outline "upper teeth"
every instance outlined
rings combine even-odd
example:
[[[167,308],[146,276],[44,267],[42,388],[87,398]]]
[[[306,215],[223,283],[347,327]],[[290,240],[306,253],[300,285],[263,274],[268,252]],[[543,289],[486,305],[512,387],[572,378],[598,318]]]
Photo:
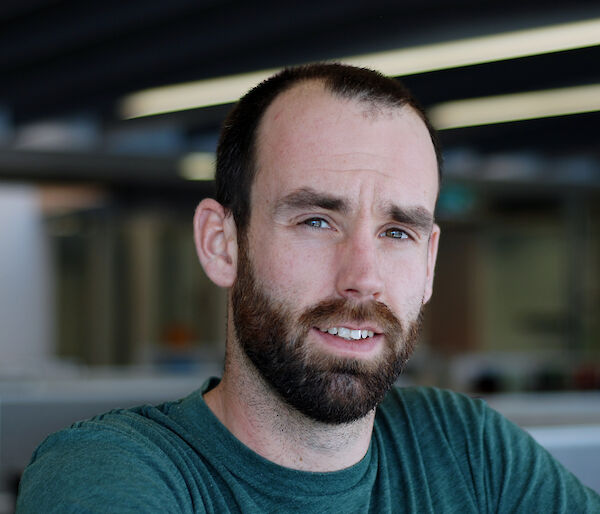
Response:
[[[324,332],[328,332],[329,334],[336,335],[343,338],[356,340],[374,336],[374,332],[370,330],[359,330],[351,329],[344,327],[332,327],[332,328],[321,330]]]

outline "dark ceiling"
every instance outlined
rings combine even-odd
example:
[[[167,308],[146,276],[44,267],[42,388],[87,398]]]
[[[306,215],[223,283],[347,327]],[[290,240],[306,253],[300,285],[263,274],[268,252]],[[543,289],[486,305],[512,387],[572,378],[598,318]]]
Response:
[[[37,0],[4,0],[0,5],[0,177],[32,179],[77,179],[129,183],[176,183],[176,158],[187,151],[212,148],[225,106],[134,121],[119,120],[117,112],[118,101],[127,93],[155,86],[383,50],[544,25],[600,17],[600,4],[596,1],[547,2],[526,0],[476,1],[409,0],[329,1],[318,0],[249,2],[198,0],[107,0],[100,2]],[[600,45],[589,48],[403,77],[426,107],[447,100],[585,84],[600,83]],[[599,154],[599,113],[442,132],[445,148],[469,147],[479,152],[535,151],[545,155]],[[63,139],[56,144],[31,145],[32,134],[42,124],[54,123],[80,132],[73,145]],[[150,134],[145,145],[139,141]]]

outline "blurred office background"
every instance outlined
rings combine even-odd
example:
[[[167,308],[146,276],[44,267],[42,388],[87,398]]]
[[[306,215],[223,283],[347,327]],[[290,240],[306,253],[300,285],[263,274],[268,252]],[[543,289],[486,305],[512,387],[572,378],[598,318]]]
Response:
[[[428,309],[421,344],[401,382],[434,385],[486,396],[493,405],[524,426],[584,425],[585,431],[569,438],[589,441],[600,453],[600,6],[597,2],[490,1],[350,2],[210,2],[195,0],[100,2],[13,0],[0,3],[0,503],[41,434],[110,407],[185,395],[209,374],[219,374],[223,355],[226,294],[207,281],[195,256],[191,222],[196,202],[213,192],[212,174],[219,124],[237,96],[273,71],[287,65],[326,59],[362,64],[402,78],[416,94],[440,130],[445,160],[445,178],[437,209],[442,235],[433,299]]]

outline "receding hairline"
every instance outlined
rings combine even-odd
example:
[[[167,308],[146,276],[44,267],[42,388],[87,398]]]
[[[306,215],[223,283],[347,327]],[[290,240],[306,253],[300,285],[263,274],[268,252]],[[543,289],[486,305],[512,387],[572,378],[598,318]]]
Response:
[[[262,114],[257,125],[256,135],[260,134],[265,120],[274,107],[288,96],[304,91],[310,94],[324,93],[333,99],[357,104],[365,107],[363,113],[365,117],[375,120],[380,116],[385,115],[406,112],[406,108],[415,114],[423,123],[426,128],[426,124],[418,110],[411,104],[408,98],[402,100],[371,96],[365,91],[344,91],[336,88],[332,78],[326,77],[310,77],[299,79],[280,91],[272,100]]]
[[[253,152],[254,165],[257,166],[257,154],[263,134],[264,122],[281,101],[286,101],[286,97],[305,91],[307,95],[323,93],[338,101],[358,104],[366,108],[361,112],[366,120],[375,121],[381,117],[399,115],[410,112],[418,118],[427,130],[427,126],[418,110],[407,100],[403,102],[396,102],[383,98],[373,98],[362,92],[354,92],[346,93],[335,88],[332,80],[326,77],[300,78],[278,93],[263,112],[256,127],[254,139]]]
[[[277,108],[277,104],[285,100],[286,96],[303,91],[313,95],[324,93],[334,100],[357,104],[366,108],[361,112],[367,122],[376,121],[382,117],[393,116],[402,116],[409,112],[419,120],[428,133],[434,153],[436,153],[435,144],[431,137],[427,124],[422,115],[408,100],[395,102],[385,99],[368,97],[366,93],[353,94],[354,92],[346,94],[334,88],[332,80],[325,77],[300,78],[278,93],[263,112],[256,127],[252,152],[252,158],[255,171],[250,193],[260,170],[258,156],[261,150],[265,121],[273,109]],[[439,164],[438,162],[438,191],[440,187]]]

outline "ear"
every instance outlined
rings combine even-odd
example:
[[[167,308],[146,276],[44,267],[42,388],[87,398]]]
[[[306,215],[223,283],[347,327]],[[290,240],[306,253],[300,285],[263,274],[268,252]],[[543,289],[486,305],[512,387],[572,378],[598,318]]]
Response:
[[[434,224],[429,240],[428,246],[427,265],[427,271],[425,289],[423,301],[424,304],[428,302],[432,296],[432,292],[434,275],[435,265],[437,257],[438,247],[441,230],[437,224]]]
[[[231,287],[235,280],[237,272],[237,236],[235,223],[231,214],[219,203],[212,199],[208,198],[201,201],[196,209],[194,219],[194,236],[197,253],[204,270],[208,277],[217,285],[221,287]]]

